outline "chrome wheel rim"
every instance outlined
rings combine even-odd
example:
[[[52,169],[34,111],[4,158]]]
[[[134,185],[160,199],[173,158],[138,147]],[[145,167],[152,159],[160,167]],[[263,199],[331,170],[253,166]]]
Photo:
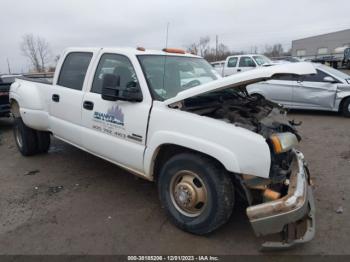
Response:
[[[23,144],[23,141],[21,133],[18,126],[16,126],[15,129],[15,138],[17,143],[20,148],[22,148]]]
[[[191,217],[196,217],[200,215],[204,210],[207,204],[207,190],[205,185],[201,178],[195,173],[191,171],[183,170],[175,174],[171,181],[170,186],[170,194],[172,203],[179,212],[186,216]]]

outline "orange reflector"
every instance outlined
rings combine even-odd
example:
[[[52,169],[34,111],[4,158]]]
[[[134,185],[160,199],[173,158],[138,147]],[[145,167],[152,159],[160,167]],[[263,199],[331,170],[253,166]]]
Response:
[[[147,50],[143,47],[137,47],[137,50],[140,51],[144,51]]]
[[[272,135],[271,138],[270,138],[274,148],[275,153],[279,153],[282,152],[282,147],[281,143],[279,139],[276,135]]]
[[[271,201],[279,199],[281,195],[279,192],[274,191],[270,189],[266,189],[263,193],[263,196],[266,200]]]
[[[162,51],[169,53],[185,54],[185,51],[181,49],[173,48],[164,48]]]

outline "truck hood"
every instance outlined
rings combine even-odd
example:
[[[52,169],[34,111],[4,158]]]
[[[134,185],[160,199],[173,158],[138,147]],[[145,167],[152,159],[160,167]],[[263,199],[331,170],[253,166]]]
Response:
[[[248,85],[273,78],[275,75],[284,74],[304,75],[311,74],[316,74],[316,70],[312,64],[308,62],[301,62],[297,63],[290,63],[282,64],[266,67],[262,67],[252,70],[247,71],[216,80],[193,88],[180,92],[174,97],[164,101],[164,105],[170,105],[179,102],[188,98],[208,93],[225,89],[230,88],[240,87]]]

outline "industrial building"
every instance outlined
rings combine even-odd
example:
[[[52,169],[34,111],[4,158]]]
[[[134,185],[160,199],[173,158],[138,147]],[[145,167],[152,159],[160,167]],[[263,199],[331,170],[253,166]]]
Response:
[[[313,59],[325,56],[335,55],[338,53],[344,52],[344,47],[350,47],[350,29],[345,30],[324,34],[305,38],[292,41],[292,56],[308,59]]]

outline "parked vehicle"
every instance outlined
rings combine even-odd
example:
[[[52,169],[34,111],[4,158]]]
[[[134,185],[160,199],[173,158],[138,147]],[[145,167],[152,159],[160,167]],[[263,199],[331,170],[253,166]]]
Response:
[[[318,110],[337,111],[341,113],[346,117],[350,117],[350,76],[342,72],[321,64],[311,63],[315,68],[317,73],[313,75],[298,76],[289,74],[280,75],[270,80],[253,84],[247,87],[248,92],[252,95],[258,95],[281,104],[287,108],[304,109]]]
[[[282,62],[275,62],[271,60],[267,57],[263,55],[259,55],[255,54],[251,55],[247,54],[248,55],[238,55],[228,56],[225,61],[219,61],[211,63],[214,67],[217,72],[223,77],[250,70],[263,66],[269,66],[279,64]]]
[[[343,47],[339,47],[334,49],[334,50],[331,54],[325,55],[319,55],[314,58],[311,59],[311,61],[317,63],[328,64],[332,67],[336,69],[339,68],[345,68],[350,69],[350,50],[349,46],[345,46]]]
[[[15,77],[20,76],[18,75],[0,75],[0,117],[8,117],[10,113],[9,93],[10,88],[11,84],[15,81]]]
[[[248,96],[244,85],[273,77],[277,74],[306,74],[315,73],[314,68],[308,64],[291,64],[259,69],[219,79],[210,65],[203,58],[189,54],[177,49],[165,49],[161,51],[151,51],[143,49],[93,48],[67,49],[61,56],[52,85],[19,79],[10,87],[11,112],[15,116],[14,135],[19,151],[26,156],[47,152],[50,145],[50,134],[95,155],[118,165],[143,178],[157,182],[161,202],[171,220],[181,229],[197,234],[206,234],[225,224],[230,217],[235,201],[235,192],[241,194],[248,204],[247,215],[256,234],[263,236],[284,231],[282,242],[266,242],[265,248],[282,248],[309,241],[313,238],[315,232],[314,207],[309,173],[302,153],[296,150],[300,136],[292,124],[287,120],[282,108],[266,100]]]

